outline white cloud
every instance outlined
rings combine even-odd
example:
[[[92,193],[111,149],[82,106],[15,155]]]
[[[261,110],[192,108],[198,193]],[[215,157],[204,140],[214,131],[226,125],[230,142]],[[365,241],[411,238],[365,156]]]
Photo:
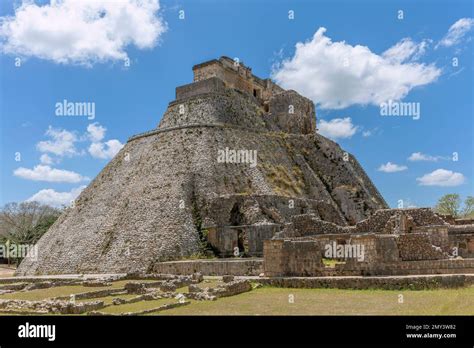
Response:
[[[40,161],[42,164],[49,165],[53,164],[53,159],[47,154],[42,154],[40,157]]]
[[[449,29],[447,33],[439,42],[436,46],[436,48],[440,46],[449,47],[460,43],[463,38],[467,32],[471,30],[474,25],[474,18],[461,18],[452,25]]]
[[[114,157],[120,150],[124,146],[119,140],[113,139],[106,142],[92,143],[89,148],[89,152],[93,158],[110,159]]]
[[[78,140],[76,135],[72,132],[66,130],[60,129],[56,129],[49,126],[48,130],[46,131],[46,135],[52,139],[45,141],[41,141],[37,144],[37,148],[40,152],[51,153],[61,157],[66,156],[71,157],[80,154],[75,147],[75,144]]]
[[[88,135],[92,142],[100,142],[105,136],[106,128],[95,122],[96,123],[89,124],[87,128]]]
[[[88,125],[87,130],[87,137],[92,142],[89,147],[88,150],[92,157],[96,158],[105,159],[110,159],[114,157],[120,150],[124,145],[120,141],[116,139],[112,139],[105,142],[101,142],[105,137],[106,132],[106,128],[102,126],[97,122]]]
[[[72,171],[64,170],[53,168],[47,165],[38,165],[31,169],[20,167],[14,171],[14,175],[20,177],[24,179],[36,181],[57,182],[77,183],[83,181],[88,180],[90,178],[84,177],[77,173]]]
[[[402,199],[402,207],[405,208],[417,208],[418,206],[417,204],[413,202],[410,198],[405,198],[407,199]]]
[[[464,174],[455,172],[448,170],[442,169],[438,169],[421,177],[416,179],[419,183],[419,185],[428,186],[436,186],[447,187],[458,186],[464,183],[465,179]]]
[[[416,153],[412,153],[408,158],[409,161],[430,161],[434,162],[439,161],[437,160],[441,158],[438,156],[433,156],[419,152],[414,152]]]
[[[59,1],[51,0],[51,4],[39,5],[29,0],[24,0],[20,6],[15,9],[15,15],[2,17],[0,23],[0,49],[5,53],[23,56],[32,56],[52,61],[56,63],[90,65],[96,62],[123,60],[127,58],[126,47],[133,45],[140,49],[152,48],[156,45],[159,38],[166,30],[166,24],[157,14],[160,7],[158,0],[97,0],[91,1],[63,0]]]
[[[356,132],[358,128],[357,126],[354,126],[350,117],[344,118],[338,118],[330,120],[331,121],[320,120],[318,126],[319,133],[323,135],[332,139],[347,138],[352,137]]]
[[[365,137],[369,137],[380,133],[379,128],[377,127],[373,127],[375,128],[363,130],[362,132],[362,136]]]
[[[415,60],[419,59],[425,52],[429,41],[425,40],[420,43],[415,43],[409,38],[404,38],[396,44],[384,52],[383,51],[382,57],[393,63],[402,63],[410,59]]]
[[[75,188],[68,192],[58,192],[52,189],[44,189],[39,191],[29,198],[28,197],[27,201],[35,201],[55,207],[69,206],[73,200],[75,200],[77,197],[86,186],[84,185],[79,187]]]
[[[378,171],[381,171],[387,173],[391,173],[403,171],[407,169],[407,166],[395,164],[396,163],[387,162],[386,164],[382,164],[378,169]]]
[[[355,104],[364,105],[371,104],[378,105],[389,100],[399,100],[405,97],[413,88],[431,83],[440,76],[441,70],[432,64],[428,65],[414,62],[402,62],[411,57],[418,57],[424,50],[426,43],[417,45],[406,39],[384,52],[385,57],[374,53],[367,47],[358,45],[352,46],[344,42],[332,42],[330,38],[325,36],[326,28],[319,28],[310,41],[297,43],[294,56],[282,62],[273,69],[272,76],[275,81],[287,89],[293,89],[310,98],[320,107],[326,109],[341,109]]]

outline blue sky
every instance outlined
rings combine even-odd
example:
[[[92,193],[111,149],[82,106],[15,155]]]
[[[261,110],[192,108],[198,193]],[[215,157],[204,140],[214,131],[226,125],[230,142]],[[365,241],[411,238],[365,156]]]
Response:
[[[141,8],[132,0],[110,2],[96,1],[94,6],[88,8],[98,21],[74,16],[87,2],[65,0],[51,7],[49,1],[39,1],[20,7],[21,1],[2,1],[0,6],[0,39],[1,187],[0,204],[36,198],[55,205],[68,201],[95,177],[129,136],[155,128],[170,101],[174,99],[174,87],[192,82],[192,65],[224,55],[240,58],[259,77],[271,76],[286,88],[294,89],[316,101],[319,131],[339,142],[342,147],[356,156],[390,205],[395,208],[399,199],[406,205],[431,206],[444,194],[474,195],[473,140],[473,6],[471,1],[165,1],[147,0]],[[95,103],[95,117],[58,117],[55,113],[56,103],[64,101]],[[382,117],[380,103],[387,97],[398,103],[415,103],[420,109],[419,120],[409,116]],[[120,16],[114,8],[126,8],[128,14]],[[459,159],[453,162],[453,153],[457,153]],[[128,57],[131,66],[124,66]]]

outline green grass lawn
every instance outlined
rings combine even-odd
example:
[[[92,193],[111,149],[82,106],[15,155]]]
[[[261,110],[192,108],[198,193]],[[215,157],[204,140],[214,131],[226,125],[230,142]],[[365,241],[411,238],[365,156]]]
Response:
[[[156,313],[156,315],[474,315],[474,286],[466,288],[417,291],[409,290],[353,290],[331,289],[297,289],[264,287],[232,297],[221,298],[216,301],[198,301],[192,300],[190,305],[171,309]],[[78,285],[56,287],[1,295],[0,299],[11,299],[40,300],[49,298],[99,290],[123,287],[130,280],[114,282],[111,287],[86,287]],[[142,301],[135,303],[111,306],[100,310],[107,313],[116,314],[127,312],[136,312],[147,309],[155,308],[167,303],[175,303],[177,299],[161,299],[149,301]],[[104,300],[107,304],[111,304],[113,298],[118,297],[128,299],[137,296],[132,294],[123,294],[91,299],[80,300],[86,302],[97,300]],[[200,287],[213,287],[220,283],[216,279],[210,279],[199,284]],[[187,292],[187,287],[184,287],[177,292]],[[403,303],[399,303],[399,295],[403,295]],[[295,300],[290,304],[291,298]]]
[[[117,314],[129,312],[138,312],[144,310],[155,308],[159,307],[163,305],[177,302],[177,300],[168,298],[153,300],[147,301],[143,301],[127,304],[118,305],[114,305],[98,310],[101,312],[111,314]]]
[[[233,297],[222,298],[216,301],[192,301],[192,305],[167,310],[157,314],[162,315],[474,315],[474,285],[468,288],[416,291],[359,290],[321,289],[293,289],[264,287]],[[289,295],[294,295],[294,303],[289,303]],[[403,297],[404,303],[398,303],[400,293]]]
[[[116,295],[101,297],[86,299],[81,300],[77,300],[77,302],[89,302],[100,301],[104,301],[105,305],[111,305],[114,298],[120,298],[125,300],[129,300],[130,299],[139,296],[136,294],[122,294],[120,295]]]

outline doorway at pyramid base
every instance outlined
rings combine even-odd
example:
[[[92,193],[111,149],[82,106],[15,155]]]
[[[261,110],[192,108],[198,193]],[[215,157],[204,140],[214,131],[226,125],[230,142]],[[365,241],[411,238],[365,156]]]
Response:
[[[211,226],[205,227],[205,231],[207,231],[207,239],[215,254],[220,257],[238,257],[242,256],[249,257],[262,257],[264,241],[273,238],[281,229],[283,225],[279,224],[263,224],[259,225],[222,226]]]

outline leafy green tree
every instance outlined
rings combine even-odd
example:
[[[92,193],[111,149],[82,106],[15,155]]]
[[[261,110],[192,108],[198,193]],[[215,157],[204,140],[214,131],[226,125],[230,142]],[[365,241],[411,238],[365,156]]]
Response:
[[[465,199],[463,208],[461,208],[461,197],[457,194],[446,194],[438,200],[438,202],[435,208],[435,211],[441,214],[447,215],[451,215],[456,218],[463,217],[468,217],[474,213],[474,196],[469,196]]]
[[[35,202],[23,202],[21,203],[9,203],[0,209],[0,243],[5,245],[18,244],[26,244],[31,245],[36,243],[39,239],[59,217],[61,210]]]
[[[472,196],[468,196],[465,200],[464,204],[463,215],[465,217],[473,217],[474,219],[474,197]]]

